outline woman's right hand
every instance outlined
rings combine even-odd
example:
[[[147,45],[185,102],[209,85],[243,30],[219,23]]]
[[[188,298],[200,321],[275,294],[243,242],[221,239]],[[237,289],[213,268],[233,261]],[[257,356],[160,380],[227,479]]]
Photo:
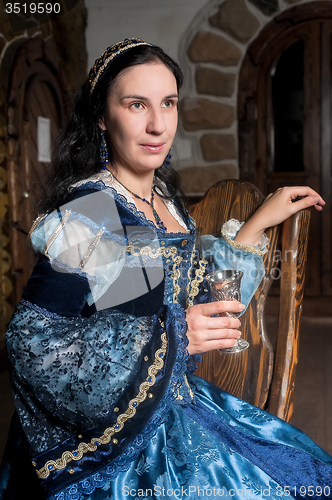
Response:
[[[240,320],[231,316],[211,317],[216,314],[223,313],[240,313],[246,306],[236,301],[219,301],[202,304],[197,304],[187,309],[186,316],[188,326],[187,335],[189,342],[187,349],[190,355],[206,352],[211,350],[227,348],[235,345],[237,339],[242,335],[238,329],[241,324]]]

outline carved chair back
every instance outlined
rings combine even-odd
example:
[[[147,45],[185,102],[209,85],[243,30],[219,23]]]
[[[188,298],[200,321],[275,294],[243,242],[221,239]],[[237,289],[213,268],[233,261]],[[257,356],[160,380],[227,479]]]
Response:
[[[265,232],[270,239],[268,251],[264,256],[265,276],[247,310],[241,318],[242,337],[249,341],[250,347],[246,351],[236,354],[222,354],[216,350],[205,353],[196,373],[219,387],[252,404],[265,409],[285,420],[290,422],[292,418],[296,367],[298,359],[299,332],[304,286],[305,267],[310,216],[310,209],[306,209],[292,216],[279,226],[270,228]],[[247,221],[264,199],[258,189],[248,182],[237,180],[219,181],[209,189],[201,201],[190,208],[190,214],[196,221],[199,234],[218,234],[223,223],[232,218],[242,221]],[[274,347],[270,341],[265,322],[265,307],[269,288],[277,277],[280,283],[278,328]]]

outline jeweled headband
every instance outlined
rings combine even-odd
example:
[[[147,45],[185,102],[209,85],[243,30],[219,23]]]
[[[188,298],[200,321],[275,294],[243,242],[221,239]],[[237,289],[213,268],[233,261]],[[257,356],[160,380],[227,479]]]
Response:
[[[138,38],[128,38],[123,41],[118,42],[115,44],[107,48],[103,54],[96,60],[94,65],[89,72],[88,79],[90,83],[90,98],[99,79],[103,73],[107,68],[110,62],[115,58],[122,53],[127,51],[134,47],[141,45],[145,45],[152,46],[152,44],[145,42]]]

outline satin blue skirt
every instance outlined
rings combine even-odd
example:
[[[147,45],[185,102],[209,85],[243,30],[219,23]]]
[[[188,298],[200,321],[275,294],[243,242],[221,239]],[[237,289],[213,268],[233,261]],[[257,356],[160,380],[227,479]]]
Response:
[[[133,462],[127,464],[124,459],[115,477],[113,468],[106,467],[85,480],[75,483],[53,496],[51,500],[113,500],[150,498],[185,499],[214,499],[227,498],[278,499],[286,497],[293,498],[315,499],[332,498],[332,458],[301,431],[266,412],[228,394],[195,375],[189,375],[188,380],[195,394],[194,402],[188,404],[179,400],[171,405],[164,423],[157,428],[155,434]]]

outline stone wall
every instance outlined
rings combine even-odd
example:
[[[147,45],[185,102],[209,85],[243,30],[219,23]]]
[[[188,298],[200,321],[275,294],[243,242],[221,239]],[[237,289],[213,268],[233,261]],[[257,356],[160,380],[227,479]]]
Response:
[[[307,0],[211,0],[196,17],[183,39],[180,56],[186,75],[186,82],[182,94],[185,96],[180,103],[180,122],[183,128],[182,137],[190,141],[192,154],[190,159],[182,162],[183,168],[180,172],[186,194],[201,195],[214,183],[225,178],[235,178],[239,177],[238,158],[237,102],[238,92],[238,82],[241,65],[249,45],[263,28],[277,15],[296,4],[311,3]]]
[[[0,351],[4,344],[4,333],[14,307],[11,265],[11,252],[9,236],[10,231],[9,210],[9,194],[7,188],[7,163],[14,152],[10,150],[10,143],[8,139],[8,124],[10,120],[9,113],[15,112],[8,104],[7,99],[13,62],[16,54],[21,45],[31,39],[38,38],[42,40],[44,49],[43,56],[46,60],[55,53],[58,58],[58,64],[63,70],[69,91],[72,91],[80,85],[86,76],[87,66],[87,57],[85,45],[86,10],[82,0],[73,8],[62,16],[37,27],[13,34],[8,16],[5,12],[5,0],[0,0],[0,72],[1,76],[0,83],[0,278],[1,282],[0,291]],[[55,62],[50,60],[50,65]]]

